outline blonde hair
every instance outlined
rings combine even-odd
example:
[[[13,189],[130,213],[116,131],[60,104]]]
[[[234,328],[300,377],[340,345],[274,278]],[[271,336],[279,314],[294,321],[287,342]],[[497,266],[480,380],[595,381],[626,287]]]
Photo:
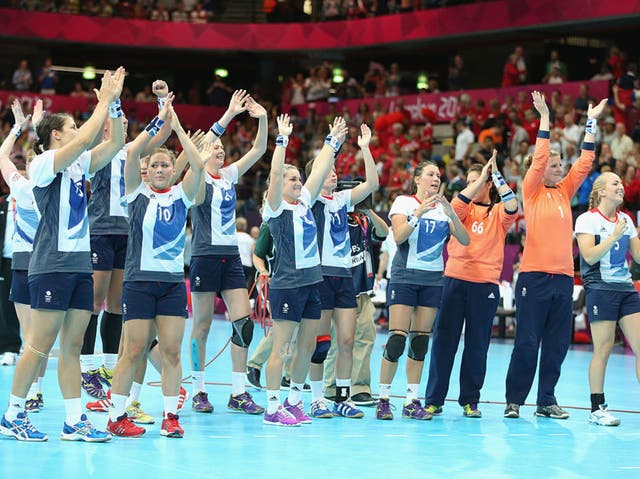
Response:
[[[589,209],[598,207],[601,201],[600,191],[604,190],[606,186],[607,179],[611,177],[611,175],[618,176],[611,172],[605,172],[596,178],[593,184],[591,192],[589,196]]]
[[[525,175],[526,173],[529,169],[530,168],[533,161],[533,154],[529,154],[526,158],[524,162],[524,171]],[[550,150],[549,153],[549,158],[556,157],[562,158],[561,154],[558,152],[554,150]]]
[[[168,156],[172,164],[175,166],[176,161],[176,157],[174,152],[164,147],[159,147],[153,149],[148,156],[147,164],[149,162],[151,157],[157,154],[164,154]]]

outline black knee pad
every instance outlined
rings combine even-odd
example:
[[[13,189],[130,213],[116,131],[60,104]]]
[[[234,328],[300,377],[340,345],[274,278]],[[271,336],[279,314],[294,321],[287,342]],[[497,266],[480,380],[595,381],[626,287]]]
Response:
[[[420,331],[411,331],[408,333],[409,343],[408,357],[414,360],[419,361],[424,361],[428,350],[429,337],[428,333]]]
[[[330,336],[318,336],[316,342],[316,347],[311,358],[311,362],[315,364],[321,364],[325,361],[329,351],[331,344],[331,340]]]
[[[253,336],[254,325],[249,315],[245,317],[232,322],[233,329],[232,338],[231,337],[232,343],[240,347],[248,348],[252,340]]]
[[[400,334],[394,330],[389,336],[384,350],[383,356],[388,362],[396,363],[402,355],[404,351],[406,342],[406,335]]]

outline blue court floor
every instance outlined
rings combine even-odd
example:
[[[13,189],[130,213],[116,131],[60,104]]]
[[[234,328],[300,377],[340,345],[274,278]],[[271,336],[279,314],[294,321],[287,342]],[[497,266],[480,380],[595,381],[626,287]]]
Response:
[[[487,378],[483,392],[482,419],[465,419],[457,402],[457,377],[453,380],[443,415],[425,423],[400,419],[405,380],[403,371],[398,375],[392,389],[397,418],[392,421],[376,421],[373,408],[365,408],[365,419],[334,418],[295,428],[281,428],[262,425],[262,416],[254,417],[226,411],[230,387],[230,358],[227,350],[207,370],[208,393],[215,408],[214,414],[195,414],[186,407],[180,419],[185,431],[184,439],[169,439],[159,436],[162,402],[160,388],[146,385],[140,398],[145,410],[157,418],[144,437],[137,439],[114,439],[108,444],[68,443],[58,439],[65,412],[56,379],[57,359],[51,359],[44,389],[46,409],[30,417],[38,428],[51,436],[47,443],[25,443],[0,437],[0,478],[162,478],[343,478],[493,478],[640,478],[640,387],[636,381],[633,356],[619,349],[611,356],[605,390],[611,408],[623,422],[618,428],[606,428],[587,423],[589,400],[587,373],[590,348],[572,349],[565,362],[557,394],[561,405],[568,408],[571,417],[564,421],[533,417],[534,406],[523,406],[520,420],[503,419],[504,380],[513,343],[507,341],[491,343]],[[215,320],[208,346],[210,358],[224,345],[230,333],[230,324]],[[3,409],[8,397],[14,367],[0,367],[0,401]],[[384,336],[378,335],[372,365],[375,395]],[[106,414],[88,412],[90,419],[102,429],[106,424]],[[265,392],[250,388],[259,404],[266,405]],[[188,371],[187,343],[185,339],[183,366]],[[158,375],[153,371],[148,374],[147,381],[157,381]],[[421,387],[426,385],[426,365]],[[535,387],[528,400],[535,401]],[[304,401],[308,405],[310,394],[304,394]]]

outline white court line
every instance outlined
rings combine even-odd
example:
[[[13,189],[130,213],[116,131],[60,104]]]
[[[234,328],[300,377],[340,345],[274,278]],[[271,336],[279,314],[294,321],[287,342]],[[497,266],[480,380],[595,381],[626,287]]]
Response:
[[[446,434],[427,434],[427,436],[432,437],[447,437],[450,435]]]
[[[571,434],[567,433],[549,433],[548,436],[568,436]]]
[[[468,434],[468,436],[475,437],[486,437],[489,435],[487,434]]]
[[[259,438],[274,438],[278,436],[274,435],[254,435],[254,437]]]
[[[315,438],[319,438],[323,436],[316,434],[302,434],[297,437]]]
[[[361,434],[344,434],[340,437],[349,438],[361,438],[366,436],[362,434]],[[319,437],[321,436],[316,436]]]
[[[385,434],[384,437],[391,437],[406,438],[410,436],[406,434],[405,434]]]
[[[640,466],[619,466],[618,469],[631,470],[640,469]]]
[[[509,436],[516,437],[525,437],[531,435],[527,433],[511,433],[507,435]]]
[[[215,435],[211,435],[213,436],[208,436],[209,439],[231,439],[232,437],[233,436],[227,435],[221,436]]]

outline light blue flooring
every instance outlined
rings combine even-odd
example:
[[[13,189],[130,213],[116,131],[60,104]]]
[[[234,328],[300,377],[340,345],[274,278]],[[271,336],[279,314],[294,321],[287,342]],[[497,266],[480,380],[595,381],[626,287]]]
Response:
[[[523,406],[520,420],[503,419],[504,382],[513,343],[494,341],[490,349],[487,379],[483,390],[482,419],[464,419],[456,400],[458,389],[455,373],[443,415],[425,423],[399,419],[405,382],[402,364],[393,387],[396,420],[375,421],[373,408],[365,408],[366,418],[359,420],[340,419],[318,420],[298,428],[280,428],[263,425],[261,416],[253,417],[226,411],[230,387],[230,358],[227,350],[207,370],[208,393],[216,411],[212,414],[196,414],[186,408],[180,419],[186,434],[182,440],[159,437],[162,400],[159,387],[144,386],[141,399],[145,410],[158,419],[143,438],[129,440],[115,438],[108,444],[63,443],[58,436],[65,414],[56,379],[57,360],[51,359],[44,389],[46,409],[30,417],[38,428],[51,436],[47,443],[24,443],[0,437],[0,478],[147,478],[316,478],[465,478],[640,478],[640,389],[635,374],[634,357],[618,348],[610,359],[606,388],[607,400],[622,421],[621,426],[611,429],[587,423],[589,393],[587,379],[590,348],[573,349],[569,352],[556,393],[561,405],[569,407],[571,417],[565,421],[533,417],[533,406]],[[211,358],[226,343],[230,330],[229,324],[216,320],[208,345]],[[0,403],[6,404],[14,367],[0,367]],[[378,335],[372,366],[375,393],[384,336]],[[106,424],[106,414],[88,412],[90,419],[102,429]],[[259,404],[267,404],[264,392],[250,388]],[[158,374],[151,370],[146,380],[157,381]],[[187,343],[185,339],[183,366],[187,369]],[[427,364],[421,387],[425,391]],[[536,401],[534,388],[528,401]]]

